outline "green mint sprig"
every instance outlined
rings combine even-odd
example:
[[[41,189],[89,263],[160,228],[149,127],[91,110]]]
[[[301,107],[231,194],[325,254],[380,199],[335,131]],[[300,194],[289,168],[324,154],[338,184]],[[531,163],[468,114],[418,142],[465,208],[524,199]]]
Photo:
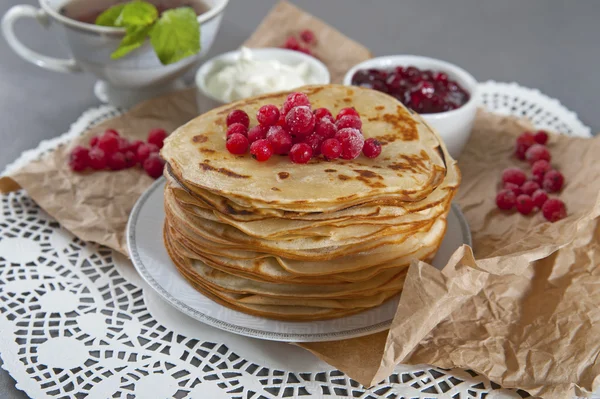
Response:
[[[189,7],[184,7],[168,10],[159,15],[157,9],[153,4],[139,0],[135,0],[128,3],[115,5],[102,13],[95,21],[97,25],[113,27],[121,27],[126,29],[126,34],[119,46],[111,55],[111,59],[117,59],[122,57],[141,46],[148,36],[159,59],[163,65],[172,64],[184,58],[197,54],[200,50],[200,34],[199,25],[195,11]]]

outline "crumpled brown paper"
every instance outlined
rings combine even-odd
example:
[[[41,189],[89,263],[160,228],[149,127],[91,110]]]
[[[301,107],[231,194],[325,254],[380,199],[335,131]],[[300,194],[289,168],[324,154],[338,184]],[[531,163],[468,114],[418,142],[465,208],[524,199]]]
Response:
[[[469,368],[508,388],[519,388],[545,398],[565,398],[588,393],[598,388],[600,371],[600,234],[597,218],[600,214],[600,165],[597,161],[600,138],[588,139],[553,136],[549,144],[554,164],[565,174],[567,184],[560,196],[567,205],[570,217],[555,223],[546,223],[540,213],[529,217],[497,210],[494,202],[501,171],[508,166],[525,166],[511,157],[516,136],[530,126],[514,118],[479,112],[471,139],[458,162],[464,177],[457,199],[472,229],[475,255],[467,245],[458,249],[446,267],[440,271],[422,262],[411,265],[397,311],[390,332],[354,339],[351,346],[346,342],[300,344],[367,386],[376,384],[390,373],[396,364],[430,364],[444,368]],[[357,359],[361,361],[349,364],[348,359]]]
[[[296,35],[306,29],[311,29],[315,34],[317,40],[316,45],[310,47],[313,54],[327,66],[330,72],[332,83],[342,83],[345,73],[353,66],[372,57],[371,52],[365,47],[347,37],[321,20],[303,11],[286,1],[280,1],[271,11],[244,45],[250,47],[281,47],[289,35]]]
[[[111,119],[92,128],[69,144],[61,146],[37,160],[30,163],[15,172],[9,177],[0,178],[0,192],[13,191],[20,186],[48,213],[61,223],[64,227],[83,240],[96,242],[112,248],[127,255],[125,229],[130,211],[140,195],[146,190],[153,180],[139,167],[120,171],[105,171],[81,173],[73,173],[69,168],[67,162],[70,151],[76,145],[88,145],[90,138],[101,133],[108,128],[116,129],[123,136],[133,140],[137,139],[145,140],[150,129],[155,128],[163,128],[168,131],[172,131],[196,116],[195,91],[190,89],[143,103],[121,116]]]
[[[545,223],[540,213],[530,217],[498,211],[493,204],[501,169],[518,163],[510,156],[516,135],[530,127],[517,119],[480,112],[471,139],[460,160],[463,182],[457,198],[472,229],[475,253],[467,246],[459,248],[442,272],[419,261],[410,267],[402,296],[391,330],[365,337],[335,342],[302,344],[307,349],[365,385],[373,385],[388,375],[398,362],[474,369],[505,387],[515,387],[546,398],[562,398],[596,389],[598,385],[600,342],[600,272],[598,250],[600,239],[599,215],[600,165],[595,161],[600,149],[600,139],[583,139],[553,136],[549,144],[555,163],[565,175],[567,184],[560,196],[568,204],[569,218],[553,224]],[[91,129],[82,137],[15,172],[10,178],[0,179],[0,191],[15,190],[17,182],[49,213],[81,239],[99,242],[125,253],[124,231],[130,209],[151,181],[140,169],[115,172],[99,172],[81,175],[71,173],[65,164],[69,149],[110,126],[129,138],[144,138],[150,128],[161,127],[171,131],[196,115],[193,89],[145,102],[124,115]],[[323,45],[335,49],[350,42],[333,30],[325,36],[318,33],[331,28],[311,20],[287,2],[276,7],[247,44],[251,46],[280,45],[281,31],[274,35],[269,27],[284,23],[292,31],[310,25]],[[338,60],[316,51],[332,70],[333,81],[338,81],[350,64],[362,60],[339,54],[340,69],[333,69]],[[358,47],[348,44],[343,53],[351,52]]]

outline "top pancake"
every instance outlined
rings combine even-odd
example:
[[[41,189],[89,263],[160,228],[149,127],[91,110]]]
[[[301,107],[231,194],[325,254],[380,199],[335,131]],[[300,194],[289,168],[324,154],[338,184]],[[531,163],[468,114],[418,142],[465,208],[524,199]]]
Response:
[[[230,155],[225,146],[227,114],[234,109],[243,109],[250,117],[252,126],[256,125],[256,111],[265,104],[281,105],[289,93],[277,93],[243,100],[213,110],[191,121],[177,130],[167,138],[161,154],[182,184],[197,187],[238,202],[249,203],[259,208],[289,209],[293,211],[308,209],[314,212],[330,210],[330,204],[354,204],[365,203],[372,199],[385,203],[386,198],[395,201],[418,201],[428,196],[442,181],[446,173],[446,164],[440,148],[442,140],[418,118],[414,117],[399,101],[387,95],[373,90],[337,85],[306,86],[300,90],[308,95],[313,108],[326,107],[335,115],[344,107],[354,106],[362,117],[364,138],[374,137],[383,144],[381,156],[372,160],[362,155],[356,159],[327,161],[320,157],[314,158],[307,164],[294,164],[285,156],[273,156],[268,162],[258,163],[248,154],[242,156]]]

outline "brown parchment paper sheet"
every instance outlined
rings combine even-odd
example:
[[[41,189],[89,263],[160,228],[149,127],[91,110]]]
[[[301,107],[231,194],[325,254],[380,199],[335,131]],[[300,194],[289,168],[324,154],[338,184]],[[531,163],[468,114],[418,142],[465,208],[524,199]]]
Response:
[[[565,174],[567,184],[560,196],[567,204],[570,217],[554,224],[546,223],[540,214],[528,217],[495,210],[494,199],[501,170],[519,162],[510,157],[516,135],[531,127],[518,119],[479,112],[471,139],[459,162],[464,179],[457,198],[471,227],[474,241],[474,254],[470,247],[459,248],[442,272],[422,262],[411,265],[399,306],[390,331],[350,340],[300,345],[363,384],[374,385],[391,373],[396,363],[420,364],[425,363],[447,368],[471,368],[507,388],[516,387],[546,398],[564,398],[596,389],[599,372],[598,357],[600,343],[600,269],[597,265],[600,230],[596,220],[599,214],[600,166],[596,159],[600,151],[600,139],[585,139],[553,136],[549,144],[555,165]],[[125,254],[125,228],[130,210],[139,196],[153,182],[140,169],[80,174],[71,173],[65,161],[71,148],[108,128],[115,128],[130,139],[143,139],[150,128],[161,127],[170,131],[196,116],[194,90],[190,89],[145,102],[123,115],[92,128],[82,136],[18,170],[10,176],[0,178],[0,191],[7,192],[23,187],[35,201],[66,228],[82,239],[102,243]],[[291,33],[309,27],[314,30],[320,43],[315,52],[330,68],[334,81],[338,82],[350,66],[370,56],[368,50],[344,37],[338,32],[286,2],[277,5],[246,44],[254,47],[280,45],[285,36],[282,25]]]
[[[374,385],[390,374],[396,364],[430,364],[445,368],[464,368],[476,371],[507,388],[519,388],[543,398],[566,398],[591,392],[598,387],[600,340],[600,228],[597,221],[600,210],[600,165],[597,154],[600,149],[600,137],[592,139],[552,136],[549,145],[553,158],[552,163],[564,173],[567,183],[560,197],[568,205],[569,217],[556,223],[546,223],[540,213],[528,217],[496,210],[495,195],[502,170],[508,166],[525,165],[511,156],[516,136],[530,127],[523,121],[480,111],[470,140],[459,161],[463,179],[457,199],[472,229],[475,253],[467,246],[458,249],[442,272],[421,261],[410,266],[398,309],[389,332],[340,342],[300,344],[364,384]]]

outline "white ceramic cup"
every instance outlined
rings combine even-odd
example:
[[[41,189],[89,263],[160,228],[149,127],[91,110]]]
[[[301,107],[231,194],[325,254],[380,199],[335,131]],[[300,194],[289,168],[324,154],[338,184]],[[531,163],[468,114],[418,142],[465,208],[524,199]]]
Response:
[[[227,103],[227,102],[207,90],[207,80],[221,68],[236,61],[240,55],[240,50],[236,50],[219,55],[205,62],[197,72],[195,80],[197,91],[197,100],[198,110],[201,114]],[[257,48],[251,50],[253,59],[261,61],[270,60],[276,60],[288,65],[295,65],[304,62],[309,65],[311,74],[315,79],[314,84],[330,84],[330,75],[326,66],[319,60],[309,55],[296,51],[277,48]]]
[[[420,69],[429,69],[435,71],[440,71],[448,74],[449,78],[458,82],[470,95],[469,101],[457,109],[451,111],[420,115],[427,123],[437,131],[444,141],[451,156],[457,160],[469,138],[476,114],[477,108],[480,102],[476,79],[463,69],[451,63],[432,58],[412,55],[393,55],[374,58],[363,62],[356,65],[345,74],[344,85],[351,85],[353,76],[358,70],[374,68],[379,69],[391,69],[397,66],[414,66]]]
[[[201,51],[197,54],[170,65],[162,65],[149,42],[120,59],[112,60],[109,56],[118,46],[125,33],[124,29],[100,26],[81,22],[63,15],[60,11],[69,0],[39,0],[40,8],[29,5],[17,5],[8,10],[2,20],[2,31],[10,47],[22,58],[42,68],[57,72],[74,73],[84,71],[94,74],[114,92],[124,94],[130,91],[145,91],[147,95],[159,90],[196,65],[199,59],[207,53],[212,45],[220,26],[224,10],[229,0],[203,0],[210,10],[198,16],[201,34]],[[15,23],[21,18],[31,18],[37,20],[46,29],[52,24],[60,25],[62,32],[61,38],[71,54],[71,58],[61,59],[41,54],[26,47],[17,37],[14,30]],[[129,102],[127,99],[120,99]]]

